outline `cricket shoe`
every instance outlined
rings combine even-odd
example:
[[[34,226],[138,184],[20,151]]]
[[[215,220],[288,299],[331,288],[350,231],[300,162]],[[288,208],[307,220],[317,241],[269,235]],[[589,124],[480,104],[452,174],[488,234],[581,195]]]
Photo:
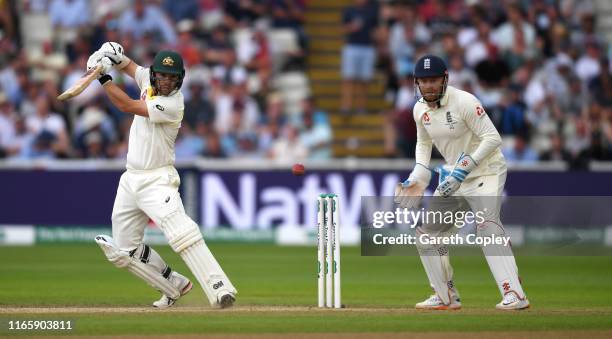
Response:
[[[179,298],[183,296],[190,292],[193,287],[193,285],[189,279],[177,272],[173,271],[171,275],[169,280],[179,288],[180,292],[180,296],[176,299],[171,298],[165,295],[164,295],[158,300],[153,303],[153,306],[157,308],[168,308],[174,305]]]
[[[504,296],[501,302],[496,305],[496,309],[501,310],[521,310],[529,308],[530,306],[529,302],[526,297],[522,299],[519,298],[515,292],[507,292]]]
[[[433,310],[457,310],[461,308],[460,298],[453,297],[450,304],[446,304],[439,298],[437,294],[433,294],[429,298],[422,302],[417,303],[415,306],[416,309]]]

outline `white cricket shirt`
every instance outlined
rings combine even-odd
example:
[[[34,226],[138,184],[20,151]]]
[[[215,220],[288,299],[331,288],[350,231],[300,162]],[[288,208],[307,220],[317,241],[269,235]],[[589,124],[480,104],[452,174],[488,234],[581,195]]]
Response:
[[[470,177],[494,174],[505,168],[505,161],[500,149],[501,139],[499,134],[477,98],[469,93],[448,85],[445,95],[441,100],[439,108],[430,108],[422,98],[415,104],[413,113],[417,128],[416,162],[429,167],[432,147],[434,144],[444,158],[447,166],[452,168],[462,152],[472,157],[479,165],[471,172]]]
[[[127,169],[140,170],[149,170],[175,164],[175,141],[184,115],[184,99],[180,90],[170,96],[154,96],[149,77],[149,68],[144,68],[139,66],[135,73],[135,79],[141,91],[140,99],[146,101],[149,117],[135,115],[130,130],[127,159]]]

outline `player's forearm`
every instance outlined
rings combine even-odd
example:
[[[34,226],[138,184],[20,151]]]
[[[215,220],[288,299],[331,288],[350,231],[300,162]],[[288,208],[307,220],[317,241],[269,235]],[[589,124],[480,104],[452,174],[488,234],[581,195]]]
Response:
[[[432,145],[431,141],[420,141],[418,140],[416,145],[415,154],[415,159],[416,163],[422,164],[423,166],[428,167],[431,159]]]
[[[148,111],[146,105],[144,101],[131,99],[122,89],[117,86],[111,81],[108,81],[102,86],[113,105],[117,107],[120,111],[137,115],[148,117]]]
[[[481,141],[479,145],[475,151],[470,155],[476,163],[480,163],[484,159],[486,158],[500,146],[502,142],[500,135],[497,131],[495,131],[479,136],[481,137]]]
[[[139,65],[130,59],[128,65],[120,70],[127,75],[135,79],[135,76],[136,70]]]

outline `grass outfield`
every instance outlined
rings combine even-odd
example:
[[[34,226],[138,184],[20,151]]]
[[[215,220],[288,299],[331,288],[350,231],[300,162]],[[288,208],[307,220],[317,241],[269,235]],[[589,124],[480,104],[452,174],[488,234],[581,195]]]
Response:
[[[412,305],[431,294],[418,257],[361,257],[357,247],[342,248],[342,299],[347,308],[342,310],[320,310],[310,307],[316,304],[316,249],[312,247],[280,247],[269,245],[237,244],[215,244],[210,246],[239,291],[236,307],[228,310],[210,310],[199,287],[178,302],[177,307],[164,311],[155,310],[148,306],[158,297],[158,293],[130,274],[111,265],[93,241],[90,245],[43,245],[32,247],[0,247],[0,335],[102,335],[238,333],[247,334],[270,333],[415,332],[449,331],[458,332],[499,331],[560,331],[569,335],[568,330],[605,330],[605,335],[612,335],[612,256],[584,257],[549,257],[521,256],[517,261],[532,308],[522,312],[503,312],[493,309],[500,297],[484,259],[481,255],[451,257],[458,287],[462,297],[463,310],[442,312],[415,311]],[[7,330],[9,320],[74,320],[74,331],[16,332]],[[180,258],[167,247],[157,246],[156,250],[179,272],[189,273]]]

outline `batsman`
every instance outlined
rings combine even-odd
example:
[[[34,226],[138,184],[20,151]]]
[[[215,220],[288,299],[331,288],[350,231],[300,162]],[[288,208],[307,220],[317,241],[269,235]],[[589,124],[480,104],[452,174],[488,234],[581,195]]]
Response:
[[[405,208],[413,208],[419,205],[423,194],[431,179],[433,170],[429,168],[433,144],[438,149],[446,163],[436,169],[439,175],[439,182],[427,210],[442,211],[470,211],[481,214],[482,218],[476,224],[476,236],[504,236],[505,232],[500,219],[501,200],[507,173],[505,160],[500,150],[501,138],[479,101],[471,94],[448,85],[448,73],[445,61],[434,55],[426,55],[417,61],[414,72],[415,86],[423,96],[415,103],[413,114],[417,129],[417,141],[415,155],[416,164],[408,179],[396,186],[395,201]],[[449,250],[446,246],[418,240],[454,234],[458,230],[453,223],[438,222],[425,222],[417,228],[417,249],[434,294],[424,301],[416,304],[416,308],[442,310],[462,308],[460,298],[453,280],[453,269],[449,260]],[[517,265],[510,246],[496,245],[482,248],[488,264],[502,297],[496,308],[504,310],[515,310],[528,308],[529,304],[519,278]]]
[[[173,250],[180,255],[200,284],[212,306],[225,308],[233,305],[237,291],[228,278],[206,245],[199,227],[185,212],[179,192],[180,177],[174,166],[175,156],[175,142],[184,114],[184,99],[180,90],[185,74],[182,57],[174,51],[161,51],[155,56],[153,64],[150,68],[141,67],[127,57],[122,46],[114,42],[106,42],[90,56],[87,64],[88,70],[102,64],[103,69],[98,79],[110,101],[120,110],[135,115],[130,129],[126,171],[121,175],[112,213],[112,238],[106,235],[99,235],[95,239],[109,261],[117,267],[126,269],[162,293],[161,298],[153,303],[153,307],[166,308],[175,304],[177,300],[190,291],[193,286],[189,279],[170,268],[155,250],[143,243],[144,231],[150,218],[161,228]],[[119,87],[113,83],[113,79],[109,72],[115,69],[134,78],[141,91],[139,100],[132,99]]]

